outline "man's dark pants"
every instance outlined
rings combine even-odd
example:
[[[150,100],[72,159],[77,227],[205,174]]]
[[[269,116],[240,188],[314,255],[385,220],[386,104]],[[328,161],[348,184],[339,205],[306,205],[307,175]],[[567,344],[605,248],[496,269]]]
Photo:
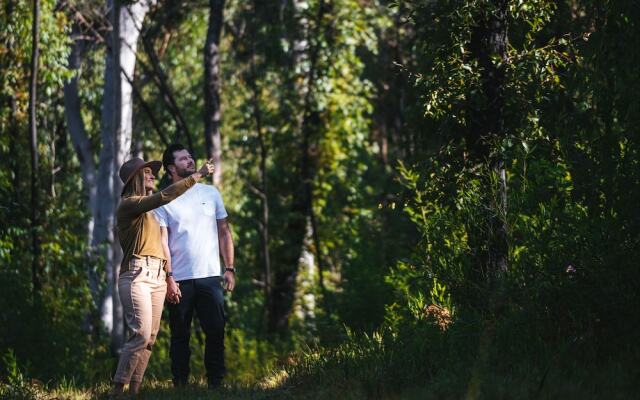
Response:
[[[171,363],[174,385],[179,386],[187,383],[190,372],[189,362],[191,353],[189,347],[192,317],[195,310],[205,335],[205,351],[204,362],[207,373],[208,382],[210,386],[218,386],[225,374],[224,355],[224,329],[225,323],[223,290],[220,277],[211,277],[206,278],[178,281],[182,297],[180,303],[168,305],[170,318],[171,340],[170,351]]]

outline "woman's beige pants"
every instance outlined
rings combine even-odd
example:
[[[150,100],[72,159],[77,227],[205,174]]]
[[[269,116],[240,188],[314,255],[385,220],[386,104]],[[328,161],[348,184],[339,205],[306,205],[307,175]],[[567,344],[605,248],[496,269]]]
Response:
[[[118,284],[119,296],[123,305],[124,316],[127,326],[131,329],[131,334],[124,346],[121,353],[116,373],[113,380],[118,383],[127,384],[131,382],[141,382],[151,354],[151,350],[158,334],[166,291],[165,273],[163,269],[161,260],[150,257],[146,258],[133,260],[129,270],[120,275]]]

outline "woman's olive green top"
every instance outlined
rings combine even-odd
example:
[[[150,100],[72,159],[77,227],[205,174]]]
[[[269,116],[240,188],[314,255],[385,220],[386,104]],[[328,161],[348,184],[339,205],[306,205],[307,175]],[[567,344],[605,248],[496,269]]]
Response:
[[[127,271],[132,257],[142,258],[150,256],[166,260],[161,242],[161,232],[160,227],[152,211],[170,202],[182,194],[196,183],[195,179],[190,176],[150,196],[132,196],[123,198],[116,212],[118,237],[123,251],[123,256],[120,273]]]

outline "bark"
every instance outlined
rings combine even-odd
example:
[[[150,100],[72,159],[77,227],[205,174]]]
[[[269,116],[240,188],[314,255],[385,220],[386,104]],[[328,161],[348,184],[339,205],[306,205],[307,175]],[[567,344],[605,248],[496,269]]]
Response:
[[[56,198],[57,194],[55,188],[55,182],[56,174],[60,171],[62,167],[56,165],[57,151],[59,143],[63,149],[66,143],[65,124],[61,119],[57,123],[52,135],[51,135],[49,144],[50,152],[50,183],[49,181],[50,194],[52,198]]]
[[[296,122],[301,137],[300,146],[299,179],[293,193],[299,193],[303,195],[294,195],[291,214],[287,229],[294,239],[290,251],[286,252],[282,265],[276,273],[273,292],[274,313],[273,318],[269,323],[270,330],[282,331],[287,327],[295,296],[297,275],[302,255],[311,251],[310,246],[315,248],[314,260],[317,265],[321,290],[326,301],[328,298],[322,277],[324,268],[319,239],[317,223],[313,209],[313,184],[317,154],[316,141],[321,120],[314,99],[315,82],[318,74],[318,59],[320,47],[316,40],[314,45],[310,45],[314,38],[319,38],[323,33],[322,21],[326,8],[324,0],[319,2],[313,25],[301,12],[304,6],[301,1],[293,1],[293,7],[298,31],[292,35],[292,71],[300,69],[304,71],[304,83],[300,85],[292,84],[291,93],[302,95],[302,115]],[[297,78],[294,74],[293,79]]]
[[[95,221],[92,247],[97,249],[102,262],[104,263],[106,287],[100,308],[102,312],[101,318],[108,332],[112,333],[114,328],[113,317],[114,291],[113,268],[113,254],[112,247],[114,243],[113,233],[114,227],[113,177],[115,173],[114,168],[114,138],[118,133],[120,100],[120,89],[117,85],[119,64],[118,59],[118,14],[119,4],[112,0],[108,0],[108,7],[113,29],[106,55],[102,112],[101,141],[102,145],[99,156],[99,164],[97,174],[97,189]]]
[[[292,311],[296,287],[300,256],[304,251],[304,247],[307,222],[302,196],[294,195],[288,218],[286,230],[290,238],[289,243],[280,251],[281,257],[273,273],[272,306],[273,311],[267,325],[270,332],[286,332],[290,315]],[[279,23],[286,27],[284,40],[290,43],[291,51],[287,58],[287,63],[284,68],[289,71],[295,71],[306,66],[308,49],[304,30],[308,28],[308,21],[302,15],[303,4],[299,1],[294,1],[283,0],[280,15]],[[297,84],[299,75],[292,73],[287,80],[281,105],[284,117],[296,116],[291,123],[297,130],[302,124],[302,119],[288,100],[304,94],[307,87],[302,84]],[[297,175],[292,177],[292,186],[290,190],[294,193],[299,193],[303,190],[300,170]],[[291,15],[287,12],[291,8]]]
[[[507,186],[505,164],[502,154],[497,150],[491,160],[491,165],[498,182],[496,201],[496,211],[491,218],[491,238],[489,248],[489,267],[492,274],[497,275],[507,272],[508,262],[507,192]],[[490,115],[496,116],[491,121],[492,132],[499,140],[505,136],[504,94],[505,86],[505,71],[504,64],[500,67],[491,62],[491,69],[487,69],[488,73],[484,82],[484,90],[490,100]],[[507,12],[508,2],[504,0],[495,0],[496,12],[492,13],[490,20],[490,32],[488,40],[489,53],[498,55],[503,63],[507,61],[508,32],[507,19]]]
[[[114,75],[118,77],[118,83],[120,87],[120,111],[117,116],[120,120],[119,125],[119,130],[115,136],[114,153],[114,171],[117,172],[120,166],[130,157],[132,148],[133,98],[133,86],[129,77],[134,78],[136,61],[137,45],[145,16],[155,2],[151,0],[142,0],[130,5],[120,8],[118,28],[119,40],[117,47],[119,67]],[[119,349],[124,342],[124,335],[125,331],[122,308],[118,294],[117,282],[122,258],[122,250],[117,237],[117,231],[114,231],[113,254],[113,267],[114,319],[114,328],[112,338],[112,347]],[[114,210],[119,203],[123,185],[117,173],[112,175],[114,191],[113,196]]]
[[[315,257],[312,240],[313,235],[311,231],[312,227],[309,218],[307,218],[305,241],[298,262],[298,274],[296,280],[296,290],[293,311],[296,317],[296,322],[301,324],[307,332],[312,334],[317,332],[316,316],[317,300],[316,296],[309,292],[309,288],[315,287],[316,274],[318,271],[316,267]]]
[[[10,154],[19,154],[19,150],[21,141],[20,135],[21,133],[19,127],[17,115],[18,109],[17,102],[14,94],[8,100],[11,111],[10,115],[9,124],[10,128],[9,131],[12,137],[9,143]],[[16,189],[18,195],[20,186],[23,182],[23,174],[24,170],[20,157],[10,157],[10,163],[13,174],[13,187]]]
[[[224,0],[209,0],[209,22],[206,41],[204,49],[205,87],[204,86],[205,106],[204,113],[206,149],[208,158],[213,160],[216,167],[213,177],[213,181],[215,185],[221,184],[222,180],[221,138],[220,125],[221,120],[220,97],[220,87],[221,83],[219,63],[219,48],[220,38],[223,22],[223,18]]]
[[[40,224],[40,197],[38,185],[38,164],[39,164],[37,147],[38,143],[36,114],[37,98],[37,85],[39,62],[40,10],[40,5],[39,0],[33,0],[33,7],[32,36],[32,47],[30,71],[29,96],[29,122],[30,142],[31,164],[31,224],[32,246],[32,275],[33,295],[35,300],[41,289],[41,272],[42,268],[41,251],[41,240],[39,232]]]
[[[310,58],[310,66],[307,78],[307,89],[305,97],[303,112],[303,119],[301,129],[303,138],[302,143],[302,156],[301,171],[304,190],[305,211],[311,227],[310,234],[315,251],[318,274],[319,285],[325,301],[325,311],[329,313],[328,298],[323,278],[324,264],[318,230],[318,225],[314,210],[314,192],[313,183],[315,176],[315,166],[317,158],[317,146],[316,142],[321,122],[314,99],[315,82],[318,72],[318,61],[320,46],[318,42],[311,47]],[[325,3],[321,0],[318,5],[315,23],[315,28],[308,40],[311,41],[311,37],[320,38],[323,30],[322,21],[325,11]]]
[[[492,281],[508,270],[508,229],[506,217],[507,211],[507,186],[505,164],[502,154],[497,147],[506,134],[505,129],[504,93],[506,84],[505,79],[505,65],[507,61],[508,33],[507,8],[509,3],[505,0],[492,0],[493,9],[488,14],[483,24],[476,28],[472,40],[473,51],[476,55],[481,71],[481,85],[486,104],[486,108],[472,113],[472,128],[468,134],[468,139],[475,159],[488,162],[489,168],[495,179],[488,182],[489,188],[488,193],[495,193],[494,197],[487,200],[490,211],[487,224],[488,229],[487,236],[487,254],[482,257],[482,268]],[[499,65],[494,61],[497,56],[503,62]]]
[[[94,231],[94,224],[96,216],[96,167],[94,159],[94,150],[89,139],[82,119],[80,99],[78,93],[78,87],[79,71],[86,48],[87,43],[81,37],[81,33],[78,25],[74,24],[72,31],[72,45],[68,61],[70,70],[74,72],[72,78],[64,84],[64,101],[66,122],[76,155],[80,164],[84,195],[87,200],[90,213],[86,226],[86,233],[88,248],[91,248]],[[86,268],[91,295],[96,308],[100,307],[102,295],[100,288],[100,280],[97,268],[97,261],[91,251],[86,256],[88,264]],[[101,315],[102,311],[98,310]]]
[[[114,311],[119,316],[119,308],[113,308],[114,299],[119,306],[119,298],[113,296],[113,287],[107,278],[107,288],[101,291],[101,276],[98,269],[101,258],[107,265],[114,265],[114,252],[119,251],[117,240],[111,236],[113,212],[119,199],[119,191],[115,191],[111,185],[118,185],[119,181],[111,183],[109,177],[116,173],[119,165],[113,156],[114,146],[113,124],[120,118],[113,112],[115,103],[113,82],[118,82],[129,87],[140,103],[163,143],[168,144],[168,140],[159,127],[158,123],[148,105],[137,90],[130,74],[133,70],[131,63],[118,66],[122,75],[117,78],[113,65],[113,58],[109,58],[113,51],[112,38],[104,36],[84,20],[80,14],[76,14],[77,20],[72,29],[73,42],[69,59],[69,68],[77,73],[64,86],[65,113],[70,135],[81,166],[83,186],[87,198],[90,215],[86,228],[90,251],[87,257],[88,263],[87,270],[89,285],[93,301],[103,323],[109,332],[113,332]],[[78,72],[89,43],[82,34],[80,24],[94,35],[97,40],[106,44],[109,72],[105,71],[105,93],[103,101],[103,113],[102,146],[100,154],[100,167],[97,171],[94,159],[95,150],[88,137],[81,115],[81,106],[78,94]],[[120,25],[120,19],[140,22],[140,12],[125,8],[121,10],[116,26]],[[136,51],[135,40],[129,38],[123,44],[127,49],[120,48],[119,54],[125,52],[130,56]],[[110,207],[108,199],[111,192],[115,195],[114,205]],[[115,246],[114,251],[108,250],[107,244]],[[131,136],[130,129],[122,134]],[[99,187],[101,202],[97,201]],[[135,29],[139,28],[140,23],[135,23]],[[130,122],[122,126],[131,126]],[[129,93],[129,104],[132,103]]]
[[[144,98],[138,87],[136,87],[132,77],[128,76],[125,71],[121,67],[121,72],[131,86],[135,98],[139,101],[140,105],[151,123],[154,129],[165,146],[168,146],[169,142],[161,127],[154,112]],[[82,15],[79,11],[69,4],[69,8],[75,13],[76,24],[73,29],[76,30],[81,25],[89,31],[93,35],[95,40],[101,43],[105,43],[108,51],[111,51],[110,44],[111,41],[107,38],[99,31],[94,28]],[[145,71],[154,76],[153,72],[148,67]],[[154,83],[163,91],[158,82],[154,78]],[[136,60],[144,67],[146,66],[140,60]],[[71,69],[78,68],[70,66]]]
[[[270,321],[274,312],[273,310],[272,291],[272,279],[271,262],[269,248],[269,213],[268,190],[267,160],[269,155],[264,131],[263,130],[262,115],[260,103],[260,93],[257,82],[256,51],[255,46],[256,38],[254,34],[250,39],[252,44],[251,67],[251,73],[248,84],[253,94],[253,114],[260,152],[259,171],[260,189],[255,191],[260,199],[261,205],[261,211],[259,227],[259,232],[261,239],[261,251],[263,258],[263,273],[266,321]],[[256,32],[252,29],[252,33]]]
[[[119,265],[122,255],[114,224],[114,216],[122,188],[122,184],[117,173],[119,167],[131,153],[132,127],[132,102],[133,88],[128,77],[134,77],[136,60],[137,42],[145,16],[154,2],[150,0],[143,0],[122,8],[117,0],[113,1],[109,0],[108,4],[111,14],[113,28],[110,49],[107,53],[105,70],[102,118],[102,145],[98,175],[97,210],[93,245],[101,249],[104,258],[107,287],[102,309],[107,313],[111,311],[111,318],[103,313],[103,319],[111,334],[112,351],[117,352],[124,341],[124,328],[121,304],[119,300],[116,282],[119,271]]]

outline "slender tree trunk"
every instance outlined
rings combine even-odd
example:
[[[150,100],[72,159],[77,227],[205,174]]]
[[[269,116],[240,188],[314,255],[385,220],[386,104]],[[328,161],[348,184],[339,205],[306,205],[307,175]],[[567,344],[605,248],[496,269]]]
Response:
[[[286,332],[294,301],[300,256],[304,249],[307,221],[304,206],[303,196],[294,195],[287,223],[286,231],[291,239],[287,247],[281,250],[281,258],[273,272],[272,307],[273,311],[268,322],[268,331],[273,332]],[[286,60],[285,71],[291,71],[284,88],[285,93],[279,107],[283,110],[283,118],[292,118],[291,125],[298,131],[302,125],[302,118],[288,99],[294,99],[304,94],[307,86],[298,82],[299,75],[293,72],[299,69],[308,68],[308,44],[305,31],[308,27],[308,21],[302,14],[306,4],[299,0],[283,0],[281,8],[279,24],[289,28],[282,39],[289,43],[290,52]],[[292,185],[290,189],[293,193],[300,193],[303,189],[301,173],[299,169],[292,178]]]
[[[119,38],[115,46],[117,50],[119,67],[114,74],[120,89],[119,96],[119,111],[116,116],[119,120],[114,137],[114,160],[113,171],[117,172],[126,159],[130,158],[132,150],[133,102],[133,87],[131,79],[135,76],[137,45],[142,29],[143,23],[146,15],[155,1],[149,0],[142,0],[127,6],[121,6],[119,12],[118,32]],[[114,327],[112,335],[112,348],[119,349],[123,345],[125,337],[125,330],[122,306],[119,300],[117,282],[120,270],[120,263],[122,259],[122,251],[117,234],[117,229],[114,229],[112,246],[113,250],[113,267],[112,272],[114,305],[113,309]],[[113,202],[115,211],[120,201],[120,197],[123,185],[117,173],[112,175],[113,183]]]
[[[105,326],[110,333],[114,331],[113,306],[119,300],[114,295],[114,265],[113,261],[114,225],[113,176],[117,174],[114,168],[114,138],[119,133],[120,88],[118,84],[119,56],[118,51],[119,33],[119,2],[115,0],[108,0],[107,5],[109,10],[112,27],[112,33],[106,55],[102,112],[101,146],[97,178],[97,195],[94,233],[92,247],[97,249],[104,263],[106,286],[100,309],[102,313],[101,318]]]
[[[204,86],[205,104],[204,114],[205,124],[205,137],[207,156],[210,160],[212,157],[216,168],[212,178],[215,185],[221,184],[222,180],[221,137],[220,126],[221,120],[220,97],[220,89],[221,83],[219,63],[219,48],[220,38],[223,22],[223,18],[224,0],[209,0],[209,22],[206,41],[204,49],[205,87]]]
[[[505,162],[500,151],[492,151],[506,135],[505,128],[504,96],[505,86],[505,65],[507,61],[508,33],[508,23],[507,18],[508,0],[492,0],[492,7],[482,24],[476,28],[473,37],[473,46],[481,71],[482,88],[487,108],[471,113],[473,122],[468,138],[476,159],[488,162],[493,177],[488,180],[488,196],[492,196],[487,201],[490,210],[487,223],[487,253],[483,258],[483,269],[492,282],[508,269],[507,189]],[[496,57],[500,60],[500,65],[495,61]]]
[[[310,50],[310,65],[307,77],[307,89],[305,95],[302,124],[301,129],[303,138],[302,143],[302,164],[301,169],[304,192],[306,213],[311,227],[310,234],[315,251],[318,274],[319,285],[324,298],[325,309],[329,314],[328,297],[323,277],[324,263],[318,229],[318,225],[314,209],[314,192],[313,183],[315,176],[315,167],[317,155],[317,139],[319,126],[321,122],[314,99],[315,83],[318,72],[318,59],[321,46],[317,43]],[[311,41],[312,37],[319,38],[323,33],[322,21],[325,11],[325,1],[319,1],[313,31],[307,39]],[[311,152],[316,154],[312,157]]]
[[[262,124],[262,116],[260,104],[260,95],[257,83],[257,74],[255,64],[255,38],[251,38],[252,42],[253,51],[251,63],[251,75],[249,79],[249,85],[253,93],[253,114],[257,135],[260,153],[259,170],[260,189],[256,191],[261,200],[261,213],[259,226],[260,231],[263,261],[264,290],[266,317],[267,322],[271,319],[273,314],[272,287],[272,277],[269,247],[269,213],[268,190],[268,182],[267,167],[268,151]]]
[[[259,24],[255,23],[248,27],[251,52],[250,57],[250,69],[247,78],[247,84],[251,91],[252,95],[252,108],[259,149],[259,164],[258,168],[259,182],[259,189],[255,189],[254,191],[260,199],[261,205],[261,210],[258,224],[261,241],[261,251],[263,259],[263,287],[265,303],[265,321],[270,321],[273,315],[272,280],[271,260],[269,246],[269,207],[268,192],[269,188],[268,181],[267,162],[269,155],[269,151],[266,134],[263,128],[263,117],[262,113],[260,88],[258,82],[258,77],[257,54],[256,47],[258,39],[257,30]],[[256,0],[252,1],[253,13],[253,20],[258,22],[258,16],[257,9],[259,6]]]
[[[102,146],[98,171],[97,210],[93,245],[101,250],[105,263],[105,272],[107,285],[103,308],[103,320],[111,333],[113,351],[117,352],[124,341],[124,327],[122,315],[122,307],[118,297],[117,282],[122,255],[115,228],[115,210],[119,202],[122,184],[116,171],[130,154],[132,137],[132,99],[133,89],[129,78],[134,76],[136,57],[137,42],[146,13],[155,2],[148,0],[143,0],[125,7],[121,7],[118,0],[109,0],[108,4],[113,28],[110,48],[106,59],[102,117]]]
[[[21,133],[19,127],[17,115],[18,109],[17,102],[14,94],[8,100],[11,111],[9,120],[10,132],[12,136],[9,144],[10,154],[19,154],[19,150],[22,146],[20,145],[21,139],[20,137]],[[10,163],[13,174],[13,186],[17,191],[22,181],[24,168],[22,168],[20,157],[10,157]]]
[[[505,162],[501,152],[494,152],[495,156],[490,161],[495,176],[497,180],[495,214],[494,212],[490,222],[491,232],[489,263],[490,270],[495,276],[506,272],[508,264],[507,189]],[[490,115],[494,115],[490,133],[499,140],[505,136],[504,94],[505,86],[505,65],[496,66],[495,62],[490,64],[486,63],[488,74],[484,80],[484,90],[490,100]],[[507,22],[508,0],[494,0],[496,11],[491,14],[490,20],[488,41],[488,48],[490,56],[497,55],[503,63],[507,62],[508,30]]]
[[[80,163],[81,172],[84,194],[88,202],[88,207],[90,215],[86,225],[87,244],[90,249],[94,232],[94,226],[96,215],[96,167],[94,159],[94,150],[89,139],[82,119],[80,99],[78,93],[79,68],[81,64],[86,44],[80,37],[81,33],[78,25],[74,24],[72,31],[72,44],[68,62],[69,62],[69,69],[75,73],[70,80],[64,83],[64,97],[65,113],[67,125],[74,149]],[[100,279],[97,268],[97,262],[92,251],[86,257],[88,264],[86,268],[91,295],[97,310],[101,304],[102,294],[100,290]]]
[[[298,167],[299,174],[294,193],[302,193],[294,196],[291,215],[287,230],[295,238],[290,251],[286,252],[284,261],[275,274],[274,291],[273,289],[274,313],[273,319],[270,323],[270,329],[282,331],[288,324],[288,319],[291,312],[296,291],[296,283],[300,260],[304,259],[315,262],[319,271],[319,284],[326,300],[326,291],[322,277],[324,269],[317,224],[313,209],[313,181],[315,177],[316,143],[320,121],[315,102],[315,82],[318,75],[319,38],[323,33],[323,17],[326,11],[325,1],[319,1],[313,22],[303,12],[307,6],[306,2],[293,0],[293,8],[296,30],[289,39],[292,44],[291,63],[291,71],[304,70],[304,80],[302,84],[296,83],[299,76],[293,74],[289,89],[293,96],[297,95],[301,97],[302,112],[295,123],[300,134],[300,159]],[[302,256],[313,251],[308,245],[315,248],[315,258]]]
[[[36,112],[37,100],[37,85],[39,61],[40,9],[39,0],[33,0],[33,7],[32,36],[31,72],[29,88],[29,121],[30,141],[31,163],[31,223],[32,245],[32,274],[33,294],[34,298],[37,297],[41,289],[41,271],[42,267],[41,252],[41,241],[39,233],[40,221],[40,205],[38,185],[38,145]]]
[[[272,280],[271,263],[269,247],[269,243],[270,239],[269,234],[269,213],[268,190],[268,181],[266,167],[266,162],[267,154],[263,136],[260,140],[261,153],[260,171],[262,198],[261,197],[262,213],[262,227],[261,231],[263,259],[265,288],[264,293],[266,301],[266,307],[268,316],[267,321],[273,313],[272,294]]]
[[[66,145],[66,139],[65,126],[64,122],[60,120],[57,123],[54,129],[50,138],[49,146],[50,150],[50,181],[49,186],[50,190],[50,196],[56,199],[57,195],[55,188],[55,182],[56,174],[61,170],[61,166],[56,166],[58,144]],[[59,147],[63,148],[62,146]]]

